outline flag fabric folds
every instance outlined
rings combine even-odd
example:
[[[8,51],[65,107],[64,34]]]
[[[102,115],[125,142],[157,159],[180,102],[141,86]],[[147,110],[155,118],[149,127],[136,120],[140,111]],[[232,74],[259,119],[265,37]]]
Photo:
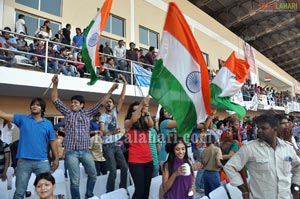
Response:
[[[150,95],[169,112],[172,114],[177,124],[177,129],[179,136],[189,135],[196,124],[206,120],[207,113],[211,114],[210,102],[209,76],[207,66],[200,49],[183,15],[176,4],[172,2],[170,2],[168,11],[164,27],[160,49],[157,60],[154,64],[155,66],[152,73],[150,88]]]
[[[151,78],[152,72],[148,70],[147,70],[135,63],[133,63],[133,69],[136,82],[138,86],[149,87],[150,85]]]
[[[230,101],[230,97],[232,96],[240,90],[248,75],[250,68],[249,64],[245,61],[241,59],[236,58],[234,51],[229,57],[222,68],[219,71],[217,75],[213,80],[210,86],[211,88],[211,101],[212,107],[217,108],[224,110],[230,110],[235,112],[239,118],[243,118],[245,116],[246,112],[245,108],[237,104],[235,104]]]
[[[93,67],[100,67],[100,71],[103,71],[103,67],[101,64],[99,59],[98,48],[100,40],[101,33],[104,29],[106,23],[109,16],[112,5],[112,0],[106,0],[103,5],[101,9],[98,12],[87,28],[84,33],[84,36],[86,36],[86,39],[83,45],[82,50],[82,57],[86,67],[87,71],[91,74],[91,78],[89,83],[87,84],[92,85],[98,80],[98,76],[95,71]]]

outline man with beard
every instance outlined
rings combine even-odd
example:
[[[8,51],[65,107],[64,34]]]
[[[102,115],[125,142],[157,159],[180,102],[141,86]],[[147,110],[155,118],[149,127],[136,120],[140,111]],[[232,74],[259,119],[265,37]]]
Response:
[[[50,165],[48,160],[47,147],[49,141],[50,145],[52,151],[54,155],[54,159],[51,170],[53,172],[57,169],[59,162],[57,144],[55,140],[56,138],[53,127],[52,123],[48,120],[44,118],[44,114],[46,110],[46,104],[44,100],[40,98],[34,98],[30,104],[31,115],[15,114],[9,114],[4,112],[0,110],[0,118],[14,123],[20,130],[19,145],[18,143],[17,158],[18,159],[16,171],[16,190],[13,199],[19,199],[24,198],[25,193],[27,188],[30,177],[32,173],[38,174],[50,171]]]
[[[126,86],[126,81],[123,75],[119,75],[123,82],[123,86],[120,98],[118,103],[116,106],[114,101],[111,97],[106,101],[105,106],[106,112],[100,116],[100,130],[103,134],[103,148],[104,156],[107,162],[109,174],[106,187],[106,192],[114,191],[115,187],[115,180],[116,176],[117,166],[118,165],[121,171],[121,177],[120,184],[119,188],[126,188],[127,174],[128,167],[122,151],[118,142],[121,136],[120,132],[120,128],[118,128],[117,121],[117,115],[121,109],[125,98]]]
[[[230,179],[231,184],[238,187],[242,192],[243,199],[251,198],[252,199],[260,198],[265,199],[275,198],[280,199],[299,199],[300,171],[300,160],[292,146],[277,137],[278,129],[280,128],[278,119],[273,114],[265,114],[257,117],[254,121],[257,125],[257,129],[258,139],[246,143],[227,163],[224,168],[224,170]],[[250,175],[249,188],[244,184],[239,172],[246,164]]]
[[[282,139],[286,141],[293,146],[294,149],[298,156],[300,156],[300,153],[294,137],[293,136],[292,128],[291,123],[286,115],[281,114],[277,114],[276,116],[278,119],[280,123],[277,136]]]

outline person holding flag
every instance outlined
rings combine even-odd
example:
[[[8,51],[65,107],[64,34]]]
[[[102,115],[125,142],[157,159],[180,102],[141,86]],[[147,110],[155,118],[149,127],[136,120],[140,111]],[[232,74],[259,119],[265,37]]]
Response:
[[[211,114],[210,98],[206,96],[210,96],[209,81],[209,76],[206,64],[200,49],[194,37],[190,28],[183,15],[175,3],[171,1],[168,11],[164,27],[160,50],[158,55],[157,60],[154,64],[153,73],[151,78],[150,89],[149,93],[153,98],[173,116],[176,122],[176,127],[179,137],[187,136],[184,138],[187,142],[195,124],[205,121],[207,114]]]

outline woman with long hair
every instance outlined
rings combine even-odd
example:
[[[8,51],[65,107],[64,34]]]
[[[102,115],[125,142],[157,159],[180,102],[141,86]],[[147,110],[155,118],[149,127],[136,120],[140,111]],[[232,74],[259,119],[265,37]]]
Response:
[[[165,148],[166,146],[167,139],[170,134],[172,134],[176,133],[176,129],[177,125],[175,120],[173,120],[173,118],[171,114],[162,107],[160,110],[159,115],[159,128],[162,138],[162,144],[161,149],[159,155],[159,160],[160,162],[164,162],[165,161],[167,157],[167,153]]]
[[[189,160],[187,153],[187,145],[181,137],[177,139],[177,135],[175,134],[171,136],[171,140],[173,137],[173,141],[167,144],[167,151],[169,154],[167,161],[163,165],[162,177],[163,181],[162,182],[162,186],[164,193],[164,198],[169,199],[189,199],[193,198],[194,185],[195,177],[193,171],[191,162]]]
[[[127,133],[129,145],[128,156],[129,169],[133,179],[135,187],[135,191],[132,198],[135,199],[144,199],[149,198],[150,187],[151,183],[153,167],[152,156],[149,143],[149,128],[153,127],[154,123],[149,112],[145,112],[147,106],[149,106],[149,101],[150,99],[148,95],[140,102],[135,102],[130,105],[127,113],[125,119],[125,128]]]

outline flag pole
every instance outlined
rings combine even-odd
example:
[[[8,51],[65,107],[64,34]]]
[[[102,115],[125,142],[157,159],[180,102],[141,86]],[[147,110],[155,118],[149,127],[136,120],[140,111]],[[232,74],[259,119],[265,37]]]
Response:
[[[71,50],[70,54],[72,54],[74,52],[75,48],[83,38],[84,34],[82,33],[81,32],[81,36],[80,38],[75,45]],[[52,80],[50,84],[45,91],[43,93],[42,97],[44,97],[47,93],[49,89],[50,89],[52,85]],[[65,60],[63,64],[64,66],[69,59],[69,55]],[[61,69],[58,69],[57,73],[54,75],[58,75],[61,71]]]

